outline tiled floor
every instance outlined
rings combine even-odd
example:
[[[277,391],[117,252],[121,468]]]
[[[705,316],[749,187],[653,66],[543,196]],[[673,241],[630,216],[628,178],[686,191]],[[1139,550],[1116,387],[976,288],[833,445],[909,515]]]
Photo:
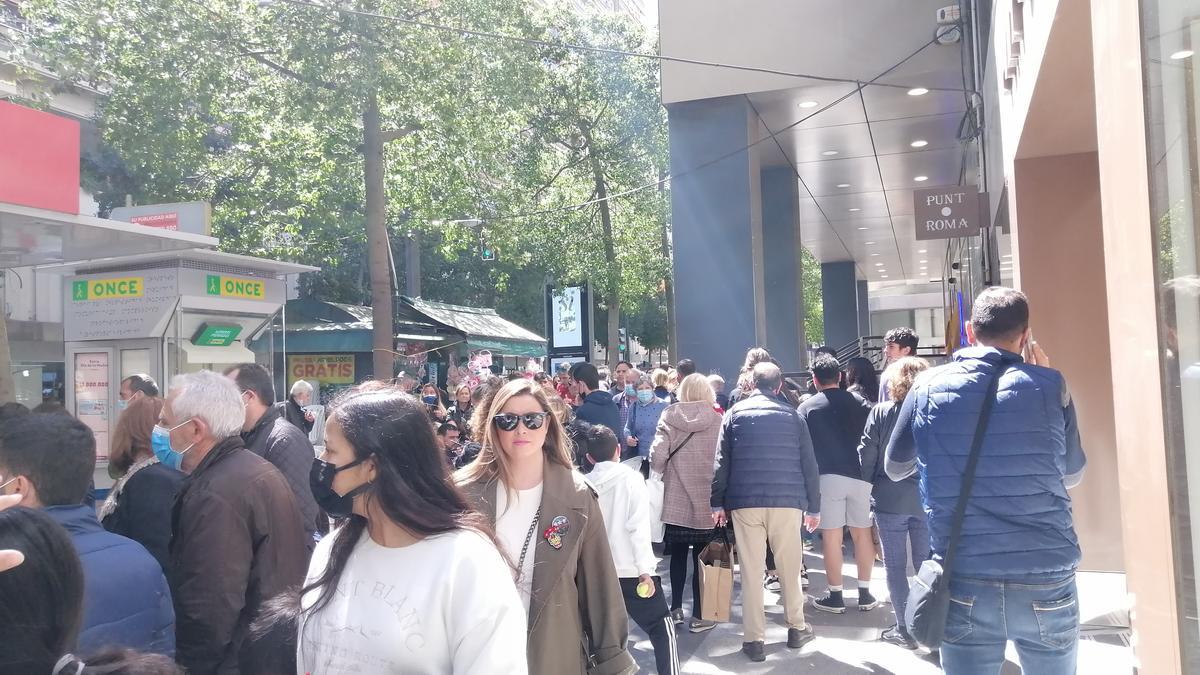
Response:
[[[942,673],[933,656],[922,652],[915,653],[876,640],[882,630],[893,623],[892,607],[887,601],[871,612],[857,612],[852,607],[842,616],[815,611],[807,604],[806,615],[813,625],[818,638],[800,651],[788,649],[785,644],[787,631],[777,593],[765,592],[767,621],[766,662],[753,664],[741,652],[740,575],[735,575],[735,596],[732,623],[722,624],[707,633],[696,635],[684,629],[678,632],[679,659],[683,673],[706,674],[724,673],[771,674],[795,673],[920,675]],[[1120,625],[1128,625],[1122,607],[1126,599],[1123,575],[1105,574],[1081,574],[1079,580],[1084,638],[1080,646],[1079,673],[1125,675],[1133,672],[1132,656],[1127,644],[1127,634]],[[631,651],[645,673],[655,673],[652,647],[644,635],[631,623]],[[811,577],[810,596],[824,594],[823,563],[819,555],[805,554]],[[882,600],[888,599],[884,570],[878,563],[873,573],[872,593]],[[1010,648],[1009,661],[1001,672],[1005,675],[1020,673],[1016,655]],[[665,591],[670,599],[667,559],[660,566]],[[685,595],[684,612],[690,609],[690,588]],[[847,578],[853,578],[853,568],[846,566]]]

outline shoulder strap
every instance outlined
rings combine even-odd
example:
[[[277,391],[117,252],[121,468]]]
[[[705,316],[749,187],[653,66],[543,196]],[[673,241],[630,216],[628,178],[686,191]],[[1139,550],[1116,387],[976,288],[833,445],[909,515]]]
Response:
[[[953,565],[965,515],[965,511],[972,489],[983,442],[994,402],[997,397],[1000,378],[1007,369],[1006,364],[997,364],[994,369],[977,423],[967,464],[964,471],[960,493],[955,510],[947,549],[943,564],[943,571],[949,576]]]
[[[665,472],[665,468],[678,451],[682,449],[691,439],[697,432],[693,432],[688,435],[680,445],[669,453],[668,457],[664,466],[664,474]]]

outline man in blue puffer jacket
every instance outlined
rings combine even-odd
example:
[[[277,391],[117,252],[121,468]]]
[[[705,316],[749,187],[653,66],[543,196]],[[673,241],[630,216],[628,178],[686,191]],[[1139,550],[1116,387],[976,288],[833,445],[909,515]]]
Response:
[[[919,377],[905,400],[886,452],[886,473],[895,481],[919,471],[921,496],[928,516],[934,559],[944,560],[973,436],[991,378],[1000,370],[998,391],[982,448],[950,579],[952,600],[940,660],[947,674],[999,672],[1008,640],[1014,641],[1024,672],[1052,675],[1076,672],[1079,614],[1074,573],[1081,557],[1067,489],[1080,481],[1086,460],[1080,442],[1075,410],[1062,374],[1048,367],[1048,360],[1030,336],[1028,299],[1017,290],[997,287],[985,290],[975,301],[967,331],[974,346],[957,352],[952,363],[930,370]]]
[[[175,656],[175,621],[171,595],[160,565],[140,543],[102,529],[93,508],[82,504],[96,465],[95,439],[91,429],[74,418],[63,414],[35,414],[0,425],[0,494],[21,494],[20,505],[42,509],[69,532],[81,559],[84,576],[83,618],[76,652],[85,656],[105,647],[118,647]]]

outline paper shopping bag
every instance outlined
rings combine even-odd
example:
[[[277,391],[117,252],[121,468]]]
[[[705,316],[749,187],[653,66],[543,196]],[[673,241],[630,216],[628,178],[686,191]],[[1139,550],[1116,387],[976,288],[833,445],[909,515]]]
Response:
[[[709,543],[699,554],[700,566],[700,574],[702,619],[719,622],[729,622],[733,597],[733,572],[734,556],[732,546],[723,538]]]

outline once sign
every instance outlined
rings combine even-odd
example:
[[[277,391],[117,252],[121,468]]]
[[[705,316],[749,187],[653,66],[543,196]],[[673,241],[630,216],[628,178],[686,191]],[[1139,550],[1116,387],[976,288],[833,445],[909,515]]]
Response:
[[[218,275],[206,275],[206,294],[211,295],[258,300],[264,300],[266,295],[264,281]]]
[[[917,240],[947,239],[977,235],[981,228],[980,195],[974,187],[950,186],[946,187],[914,190],[914,215]]]

